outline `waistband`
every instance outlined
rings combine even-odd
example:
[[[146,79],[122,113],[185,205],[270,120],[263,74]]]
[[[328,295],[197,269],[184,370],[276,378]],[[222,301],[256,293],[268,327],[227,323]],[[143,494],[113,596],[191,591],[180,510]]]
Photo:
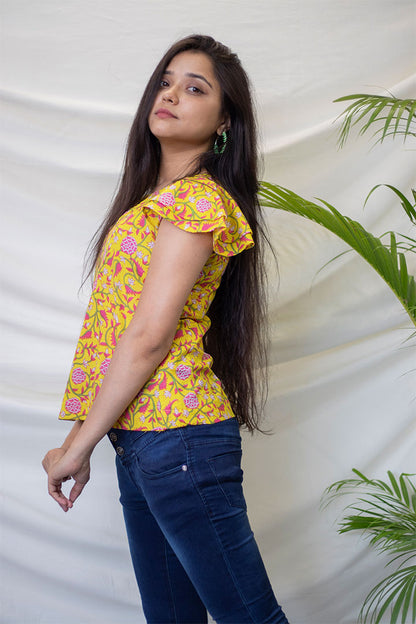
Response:
[[[230,440],[230,438],[241,440],[237,418],[232,418],[223,420],[216,423],[192,425],[162,430],[146,431],[111,428],[107,434],[110,441],[117,454],[121,457],[130,452],[134,448],[143,448],[153,441],[156,437],[177,436],[181,437],[186,444],[201,445],[215,440]]]

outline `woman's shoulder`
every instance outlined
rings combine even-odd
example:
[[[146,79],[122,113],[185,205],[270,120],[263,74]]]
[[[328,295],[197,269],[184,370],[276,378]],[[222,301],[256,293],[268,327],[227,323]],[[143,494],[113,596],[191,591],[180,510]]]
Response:
[[[150,196],[143,206],[145,211],[150,210],[161,218],[165,218],[180,228],[190,232],[214,232],[214,251],[223,256],[233,255],[253,245],[252,233],[248,223],[238,205],[226,190],[208,174],[202,173],[196,175],[183,178],[172,183]]]
[[[193,204],[199,208],[198,212],[208,211],[208,203],[213,202],[217,207],[223,206],[226,213],[234,212],[238,207],[235,201],[224,187],[207,173],[200,173],[195,175],[182,178],[164,187],[147,198],[147,201],[154,201],[165,206],[188,203]]]
[[[232,199],[230,195],[220,183],[216,181],[207,173],[201,173],[190,176],[187,176],[170,183],[167,185],[149,195],[144,201],[145,202],[151,200],[158,200],[161,196],[165,196],[166,194],[179,195],[183,195],[187,193],[201,192],[206,191],[217,192],[225,195]]]
[[[178,181],[179,183],[183,182],[186,184],[190,183],[194,189],[208,190],[209,188],[211,191],[227,195],[231,199],[231,197],[224,187],[209,174],[207,173],[202,173],[192,176],[188,177]]]

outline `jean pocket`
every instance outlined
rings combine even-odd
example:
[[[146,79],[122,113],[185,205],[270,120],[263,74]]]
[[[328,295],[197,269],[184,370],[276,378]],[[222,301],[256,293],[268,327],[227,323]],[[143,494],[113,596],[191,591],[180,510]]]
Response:
[[[230,506],[246,510],[246,502],[244,497],[242,485],[243,479],[243,471],[241,468],[241,458],[242,454],[241,450],[235,450],[212,457],[208,459],[208,463],[216,479],[219,486],[228,502]]]
[[[140,471],[145,477],[153,479],[174,474],[178,472],[187,470],[187,455],[185,447],[179,435],[173,431],[164,431],[157,434],[155,438],[143,448],[136,452],[136,465]]]

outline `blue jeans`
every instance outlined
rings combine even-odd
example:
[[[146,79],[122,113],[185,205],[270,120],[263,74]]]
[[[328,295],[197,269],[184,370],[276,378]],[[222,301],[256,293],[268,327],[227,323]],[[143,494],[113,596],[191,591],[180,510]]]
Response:
[[[202,624],[207,622],[207,610],[218,624],[289,624],[275,598],[248,520],[242,487],[241,440],[237,422],[234,418],[214,424],[189,426],[158,432],[128,431],[111,428],[109,437],[117,453],[116,462],[122,504],[131,555],[146,619],[149,624]]]

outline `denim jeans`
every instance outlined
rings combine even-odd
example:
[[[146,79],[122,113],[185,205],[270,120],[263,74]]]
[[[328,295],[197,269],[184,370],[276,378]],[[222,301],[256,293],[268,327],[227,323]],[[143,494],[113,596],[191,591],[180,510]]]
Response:
[[[207,610],[218,624],[287,624],[287,620],[274,595],[248,520],[242,487],[241,440],[237,422],[234,418],[214,424],[189,426],[158,432],[147,432],[110,429],[109,437],[116,451],[116,463],[123,510],[131,555],[146,619],[149,624],[202,624],[207,622]]]

